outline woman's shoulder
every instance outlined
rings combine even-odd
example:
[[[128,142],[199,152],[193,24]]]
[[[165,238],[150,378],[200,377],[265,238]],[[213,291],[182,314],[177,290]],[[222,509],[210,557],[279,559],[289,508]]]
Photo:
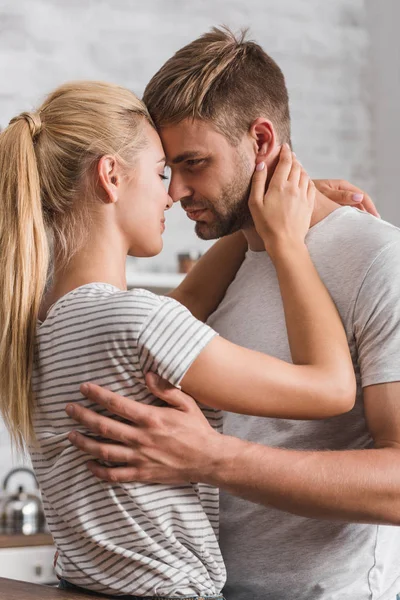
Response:
[[[104,283],[92,283],[75,288],[54,303],[48,312],[46,320],[39,324],[39,336],[44,337],[55,331],[70,331],[75,326],[87,329],[92,325],[97,327],[106,324],[111,325],[112,323],[122,325],[130,322],[138,325],[159,307],[163,305],[164,299],[148,290],[138,288],[127,290],[122,290],[112,285]]]

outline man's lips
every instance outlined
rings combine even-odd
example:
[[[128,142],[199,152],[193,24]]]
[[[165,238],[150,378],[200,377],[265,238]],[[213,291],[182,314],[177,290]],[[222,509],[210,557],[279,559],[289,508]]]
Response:
[[[194,220],[194,221],[201,220],[202,216],[207,212],[207,209],[203,208],[199,209],[185,209],[187,215],[189,219]]]

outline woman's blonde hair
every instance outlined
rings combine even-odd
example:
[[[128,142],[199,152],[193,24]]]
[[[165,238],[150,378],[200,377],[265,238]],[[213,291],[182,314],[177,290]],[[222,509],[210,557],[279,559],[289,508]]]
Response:
[[[113,154],[125,165],[132,162],[135,155],[146,143],[143,129],[145,121],[153,124],[145,105],[130,91],[115,85],[90,81],[65,84],[55,90],[35,113],[23,113],[11,120],[9,125],[0,135],[0,411],[17,449],[22,450],[26,444],[34,443],[32,375],[34,360],[37,319],[49,271],[51,247],[55,254],[54,259],[58,265],[66,263],[85,241],[90,217],[90,199],[95,200],[96,170],[99,159],[106,154]]]

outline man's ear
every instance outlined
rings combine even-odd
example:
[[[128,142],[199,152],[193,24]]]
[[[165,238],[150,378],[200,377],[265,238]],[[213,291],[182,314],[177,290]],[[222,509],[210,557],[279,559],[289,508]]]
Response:
[[[121,177],[120,168],[114,156],[110,155],[105,155],[100,158],[97,169],[99,178],[100,185],[105,193],[103,196],[105,203],[114,203],[118,201],[118,191],[121,181]]]
[[[272,122],[264,118],[260,117],[252,122],[250,129],[250,134],[254,142],[256,153],[256,162],[265,162],[274,151],[276,144],[276,134]]]

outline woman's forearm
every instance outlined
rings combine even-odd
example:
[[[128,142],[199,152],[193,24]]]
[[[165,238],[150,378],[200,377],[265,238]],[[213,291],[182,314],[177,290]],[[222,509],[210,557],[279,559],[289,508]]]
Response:
[[[283,303],[290,347],[293,363],[300,365],[308,365],[317,367],[338,383],[342,382],[344,389],[352,390],[355,397],[355,377],[347,341],[346,334],[336,307],[326,288],[320,278],[313,264],[305,244],[296,244],[292,246],[287,244],[274,255],[274,262],[279,282]]]
[[[178,301],[189,309],[195,317],[204,322],[216,309],[222,300],[230,284],[233,280],[244,259],[247,248],[247,241],[240,231],[219,240],[207,251],[187,275],[180,285],[168,295]]]

